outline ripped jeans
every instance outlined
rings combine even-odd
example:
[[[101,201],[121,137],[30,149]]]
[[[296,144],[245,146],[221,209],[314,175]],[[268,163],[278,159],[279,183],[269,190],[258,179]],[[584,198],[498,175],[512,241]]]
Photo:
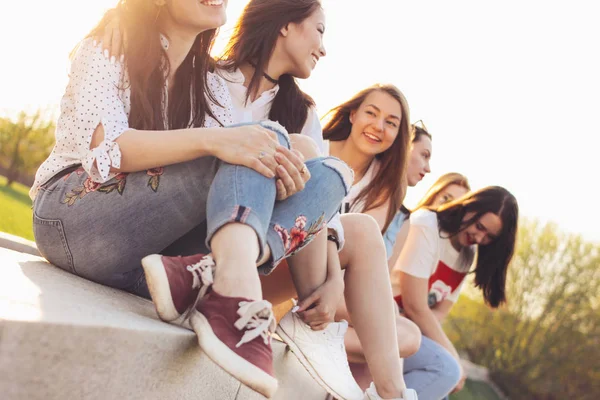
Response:
[[[352,182],[352,171],[341,161],[332,157],[315,158],[305,161],[311,177],[302,191],[282,201],[276,201],[275,179],[270,179],[249,168],[225,163],[213,157],[203,157],[190,161],[133,173],[122,173],[103,184],[94,183],[81,168],[74,167],[59,173],[41,187],[34,201],[34,235],[41,254],[53,264],[67,271],[98,283],[149,297],[140,259],[149,254],[184,255],[210,251],[210,239],[224,225],[233,222],[243,223],[253,228],[261,246],[260,259],[266,244],[270,247],[272,258],[258,269],[260,273],[267,274],[282,260],[294,254],[308,244],[312,239],[336,213]],[[279,143],[290,149],[289,137],[285,129],[273,122],[266,121],[259,124],[278,133]],[[230,251],[236,251],[236,243],[232,242]]]

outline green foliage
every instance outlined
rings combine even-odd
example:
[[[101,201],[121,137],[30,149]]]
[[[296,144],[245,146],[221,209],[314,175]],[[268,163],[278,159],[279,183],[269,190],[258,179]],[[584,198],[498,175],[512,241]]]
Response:
[[[469,380],[468,378],[465,385],[461,391],[457,393],[450,395],[450,400],[500,400],[499,396],[496,393],[489,385],[484,382]]]
[[[538,222],[523,220],[520,227],[518,248],[508,274],[507,287],[508,304],[494,313],[479,300],[463,297],[453,309],[446,325],[446,331],[459,350],[466,352],[474,362],[488,367],[494,379],[511,399],[551,399],[574,398],[582,400],[596,399],[600,393],[600,246],[585,242],[580,236],[561,233],[553,223],[542,226]]]
[[[6,186],[6,178],[0,175],[0,232],[4,232],[25,238],[33,241],[31,200],[28,195],[28,188],[15,182],[12,186]]]
[[[34,173],[38,167],[49,155],[54,143],[54,134],[55,126],[51,119],[46,116],[44,112],[39,110],[30,115],[25,112],[21,112],[15,120],[4,118],[0,118],[0,165],[7,169],[7,185],[10,186],[21,174],[30,175]]]

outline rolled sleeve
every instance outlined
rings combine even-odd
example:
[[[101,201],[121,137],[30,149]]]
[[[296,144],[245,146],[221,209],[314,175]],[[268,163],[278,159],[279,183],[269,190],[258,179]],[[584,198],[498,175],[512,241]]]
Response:
[[[122,64],[118,62],[114,64],[104,57],[100,46],[93,46],[91,39],[87,39],[82,42],[75,55],[72,62],[68,86],[61,102],[61,111],[56,130],[57,142],[65,146],[72,146],[72,158],[78,161],[93,180],[97,182],[104,182],[115,175],[109,171],[111,167],[120,168],[121,154],[118,144],[114,141],[124,132],[129,129],[128,116],[129,100],[123,99],[130,94],[125,88],[128,84],[125,79]],[[104,129],[104,141],[98,146],[90,150],[90,144],[95,130],[101,123]]]

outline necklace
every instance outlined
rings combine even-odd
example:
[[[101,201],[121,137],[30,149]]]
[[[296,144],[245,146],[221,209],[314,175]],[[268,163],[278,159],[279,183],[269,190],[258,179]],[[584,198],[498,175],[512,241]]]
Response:
[[[269,81],[270,82],[274,84],[278,84],[278,80],[273,78],[265,72],[263,71],[262,73],[263,77]],[[249,63],[256,71],[256,66],[253,62],[249,62]]]

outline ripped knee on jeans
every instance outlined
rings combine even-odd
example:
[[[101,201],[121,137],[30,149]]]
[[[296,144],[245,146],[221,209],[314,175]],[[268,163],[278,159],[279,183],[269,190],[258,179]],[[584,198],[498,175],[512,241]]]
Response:
[[[345,187],[346,193],[348,193],[354,181],[354,171],[343,161],[337,158],[329,156],[324,159],[323,164],[336,171],[341,177]]]

